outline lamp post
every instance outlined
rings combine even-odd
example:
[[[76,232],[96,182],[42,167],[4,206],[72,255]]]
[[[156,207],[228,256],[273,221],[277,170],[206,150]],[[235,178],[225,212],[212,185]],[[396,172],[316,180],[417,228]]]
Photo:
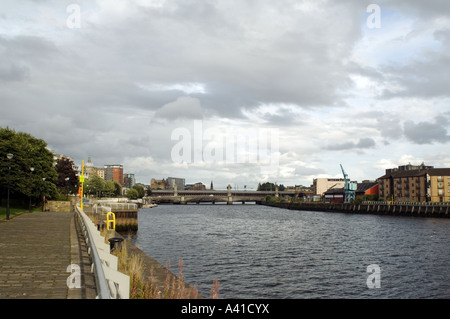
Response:
[[[65,183],[66,195],[68,201],[69,197],[68,199],[69,188],[68,184],[69,180],[69,177],[66,177],[65,180],[66,181]]]
[[[30,189],[29,204],[29,211],[31,214],[31,205],[32,189],[33,184],[32,179],[32,174],[34,170],[34,167],[30,167],[30,172],[31,170],[30,176],[30,180],[31,184]]]
[[[13,154],[9,153],[5,156],[7,156],[8,162],[8,180],[7,197],[7,207],[6,216],[6,220],[9,220],[10,210],[9,204],[10,192],[10,181],[11,159],[13,158]]]
[[[46,178],[44,178],[46,177],[42,178],[43,184],[43,190],[42,199],[43,201],[42,206],[42,210],[44,213],[45,209],[45,182]]]

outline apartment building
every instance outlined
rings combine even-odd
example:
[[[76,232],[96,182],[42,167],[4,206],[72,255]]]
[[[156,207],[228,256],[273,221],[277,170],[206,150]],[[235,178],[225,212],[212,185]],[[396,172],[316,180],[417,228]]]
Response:
[[[450,202],[450,168],[434,168],[428,170],[428,178],[430,187],[429,188],[429,195],[431,202]]]
[[[450,168],[431,168],[427,167],[422,169],[398,170],[391,171],[378,179],[379,187],[379,198],[396,202],[446,202],[450,201]]]
[[[124,181],[123,166],[121,165],[116,164],[114,165],[105,165],[104,168],[104,178],[106,181],[110,180],[114,181],[118,181],[121,185],[124,185]]]

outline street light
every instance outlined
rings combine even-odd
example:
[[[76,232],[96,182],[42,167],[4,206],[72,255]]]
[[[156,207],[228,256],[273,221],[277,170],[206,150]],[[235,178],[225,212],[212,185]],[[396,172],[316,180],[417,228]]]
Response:
[[[31,167],[30,170],[31,171],[30,176],[30,180],[31,184],[30,189],[29,204],[29,211],[31,214],[31,204],[32,188],[33,185],[32,180],[32,174],[34,170],[34,167]]]
[[[65,183],[66,195],[68,201],[69,198],[68,197],[69,189],[68,182],[70,178],[68,177],[66,177],[65,180],[66,181]]]
[[[10,173],[11,167],[10,163],[12,158],[13,158],[13,154],[9,153],[6,156],[8,160],[8,180],[7,197],[7,205],[6,220],[9,220],[10,210],[9,204],[10,194]]]
[[[42,198],[43,196],[42,201],[43,199],[42,207],[42,211],[45,211],[45,182],[46,178],[44,178],[46,177],[42,178],[43,184],[43,191]]]

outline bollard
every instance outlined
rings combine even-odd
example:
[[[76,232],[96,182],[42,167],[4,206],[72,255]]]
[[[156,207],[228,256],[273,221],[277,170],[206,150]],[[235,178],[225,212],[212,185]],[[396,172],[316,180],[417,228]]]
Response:
[[[113,251],[120,247],[121,242],[122,244],[123,238],[118,237],[114,237],[107,240],[110,242],[110,251]]]
[[[111,229],[115,230],[115,214],[111,212],[110,211],[107,215],[107,230],[110,230]],[[112,216],[112,219],[110,219],[110,216]],[[110,224],[112,224],[112,227],[110,227]]]

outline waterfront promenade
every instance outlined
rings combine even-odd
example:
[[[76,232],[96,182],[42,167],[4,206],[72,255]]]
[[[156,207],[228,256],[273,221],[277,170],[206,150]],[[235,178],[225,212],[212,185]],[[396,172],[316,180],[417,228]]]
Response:
[[[37,212],[35,213],[24,213],[14,217],[8,221],[0,220],[0,299],[92,299],[96,298],[95,280],[90,271],[90,264],[86,246],[80,232],[77,230],[79,226],[75,219],[75,213]],[[66,269],[73,264],[80,266],[81,282],[81,288],[69,288],[66,281],[71,274]]]

